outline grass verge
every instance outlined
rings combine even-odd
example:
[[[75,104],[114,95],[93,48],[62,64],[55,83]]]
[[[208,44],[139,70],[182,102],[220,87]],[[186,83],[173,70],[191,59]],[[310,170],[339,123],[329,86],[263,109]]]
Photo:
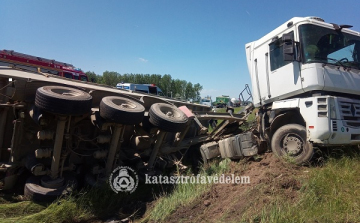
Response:
[[[80,191],[59,199],[50,204],[39,204],[29,201],[24,201],[13,203],[2,203],[0,206],[0,222],[18,222],[22,223],[33,222],[47,222],[51,223],[62,222],[99,222],[111,219],[122,219],[131,216],[134,218],[140,218],[145,213],[146,207],[146,202],[153,200],[153,194],[159,194],[159,191],[166,191],[168,188],[161,188],[156,185],[139,185],[136,191],[132,194],[124,193],[119,193],[117,194],[111,190],[107,183],[101,187],[87,188]]]
[[[1,221],[5,219],[10,219],[14,217],[20,217],[35,213],[40,212],[46,208],[45,206],[28,201],[21,201],[23,202],[1,204],[0,207],[0,219]]]
[[[300,178],[302,185],[298,192],[298,198],[293,200],[279,194],[273,196],[270,204],[258,210],[252,210],[249,208],[243,215],[241,222],[335,222],[360,222],[360,193],[359,189],[360,185],[360,180],[359,176],[360,168],[360,155],[358,149],[345,149],[328,155],[327,161],[321,166],[314,166],[309,169],[307,175]]]

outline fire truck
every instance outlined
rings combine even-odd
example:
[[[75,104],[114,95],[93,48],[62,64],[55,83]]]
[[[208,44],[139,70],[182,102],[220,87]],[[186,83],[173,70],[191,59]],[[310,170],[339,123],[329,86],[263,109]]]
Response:
[[[29,70],[45,74],[51,74],[56,75],[67,78],[83,81],[88,81],[87,75],[80,69],[75,67],[71,64],[66,63],[34,56],[16,52],[12,50],[0,50],[0,66],[8,66],[24,70]]]

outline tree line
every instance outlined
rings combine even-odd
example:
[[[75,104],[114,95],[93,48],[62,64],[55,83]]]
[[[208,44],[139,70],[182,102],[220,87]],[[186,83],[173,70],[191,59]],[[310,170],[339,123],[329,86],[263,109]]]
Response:
[[[193,84],[184,80],[172,79],[171,75],[167,74],[163,75],[157,74],[120,74],[116,72],[111,71],[107,71],[103,72],[103,75],[98,75],[93,72],[88,71],[86,73],[88,77],[89,81],[92,81],[96,83],[103,84],[111,86],[116,86],[116,84],[121,82],[125,83],[144,84],[154,84],[160,88],[166,96],[175,98],[186,99],[192,99],[195,101],[200,101],[200,93],[203,88],[199,83]]]

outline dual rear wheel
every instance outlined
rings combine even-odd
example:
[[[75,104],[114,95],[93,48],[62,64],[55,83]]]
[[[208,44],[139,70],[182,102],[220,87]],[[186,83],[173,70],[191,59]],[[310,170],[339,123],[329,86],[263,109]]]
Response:
[[[42,110],[56,115],[65,116],[72,116],[90,114],[92,106],[92,96],[88,93],[78,89],[62,86],[45,86],[37,89],[35,97],[35,105]],[[141,123],[144,117],[145,108],[140,102],[126,97],[115,96],[103,97],[99,106],[100,116],[108,122],[126,125],[135,125]],[[56,179],[49,179],[49,176],[32,176],[28,178],[24,188],[24,194],[27,198],[42,201],[51,201],[60,196],[67,194],[77,187],[76,178],[72,175],[64,174],[64,177],[60,177]],[[187,116],[175,106],[164,103],[157,103],[152,105],[149,111],[149,122],[163,131],[172,132],[180,132],[185,128],[188,120]]]

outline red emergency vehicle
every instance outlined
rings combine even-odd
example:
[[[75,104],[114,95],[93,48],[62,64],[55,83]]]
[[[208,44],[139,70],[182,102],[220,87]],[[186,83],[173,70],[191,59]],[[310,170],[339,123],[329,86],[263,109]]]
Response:
[[[80,69],[75,67],[71,64],[61,62],[54,60],[47,59],[16,52],[12,50],[0,50],[0,65],[10,66],[14,66],[21,69],[32,70],[32,71],[52,74],[60,76],[67,78],[79,80],[84,81],[88,81],[87,75]]]

